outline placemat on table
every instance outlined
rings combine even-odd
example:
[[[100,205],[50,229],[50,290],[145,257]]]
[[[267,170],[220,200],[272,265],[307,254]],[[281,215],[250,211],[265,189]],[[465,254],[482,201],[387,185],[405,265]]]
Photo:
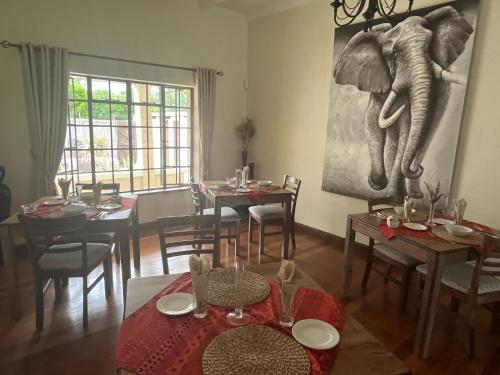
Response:
[[[437,236],[444,240],[462,244],[474,246],[479,246],[482,244],[483,238],[479,232],[475,231],[469,235],[464,237],[460,237],[449,233],[444,226],[437,226],[433,228],[432,232]]]
[[[302,346],[289,336],[275,329],[265,326],[249,325],[228,330],[222,333],[212,340],[204,352],[202,363],[203,375],[229,375],[235,374],[258,375],[308,375],[310,371],[310,363],[308,355]]]
[[[234,269],[226,269],[221,271],[211,271],[208,278],[209,282],[208,303],[212,305],[223,307],[236,307],[235,290],[235,280],[236,274]],[[243,271],[243,282],[240,291],[243,304],[245,306],[251,305],[261,301],[269,295],[270,289],[269,282],[262,276],[252,272],[247,271]]]

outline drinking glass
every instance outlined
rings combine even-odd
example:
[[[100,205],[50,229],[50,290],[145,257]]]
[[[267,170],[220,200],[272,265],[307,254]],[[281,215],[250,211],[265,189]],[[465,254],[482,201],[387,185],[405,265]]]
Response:
[[[296,283],[283,283],[280,288],[280,292],[282,308],[279,320],[280,325],[287,327],[292,327],[294,323],[294,318],[292,308],[294,301],[295,295],[297,291],[298,287]]]
[[[77,201],[78,203],[82,202],[81,198],[81,194],[83,186],[81,185],[76,185],[76,191]]]
[[[245,325],[250,322],[251,316],[243,311],[243,296],[241,291],[244,281],[244,262],[238,256],[236,260],[235,277],[235,283],[234,287],[235,295],[235,310],[227,314],[227,318],[228,322],[232,325],[238,326]]]
[[[193,310],[193,314],[195,318],[203,318],[207,316],[207,307],[208,285],[208,273],[204,274],[192,274],[192,280],[194,303],[195,305]]]

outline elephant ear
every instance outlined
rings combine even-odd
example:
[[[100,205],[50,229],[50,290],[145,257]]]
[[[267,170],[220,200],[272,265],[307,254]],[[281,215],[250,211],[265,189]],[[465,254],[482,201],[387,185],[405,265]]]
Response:
[[[472,26],[463,15],[454,8],[450,6],[446,6],[431,12],[424,17],[429,25],[425,26],[433,32],[433,36],[430,48],[430,53],[432,57],[441,67],[446,68],[450,66],[460,55],[464,50],[467,41],[474,30]]]
[[[347,44],[341,54],[335,66],[334,73],[334,78],[336,83],[342,85],[350,84],[356,86],[359,90],[372,93],[385,93],[391,88],[391,81],[390,70],[383,55],[382,47],[379,42],[380,35],[391,28],[391,24],[383,24],[375,27],[369,32],[362,31],[353,36]]]

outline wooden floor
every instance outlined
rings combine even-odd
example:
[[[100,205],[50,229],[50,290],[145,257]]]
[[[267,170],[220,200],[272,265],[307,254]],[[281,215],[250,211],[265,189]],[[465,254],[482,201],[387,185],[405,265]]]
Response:
[[[114,294],[109,300],[105,300],[103,282],[89,295],[89,326],[85,331],[82,327],[81,283],[79,279],[71,279],[62,302],[54,304],[54,293],[52,287],[47,293],[45,299],[45,328],[42,333],[35,331],[34,298],[29,263],[23,258],[21,266],[23,297],[25,315],[18,323],[10,320],[6,294],[4,270],[0,267],[0,374],[94,374],[116,374],[114,362],[115,345],[119,330],[123,308],[122,304],[119,267],[114,265]],[[351,313],[391,351],[404,361],[414,374],[500,374],[500,336],[488,332],[491,315],[486,311],[480,310],[477,327],[478,337],[478,356],[472,360],[468,359],[465,350],[465,324],[462,316],[451,313],[447,307],[449,300],[445,294],[438,313],[431,357],[428,361],[419,360],[412,353],[416,324],[416,318],[409,313],[399,313],[397,307],[397,287],[383,282],[381,276],[373,274],[369,286],[369,292],[364,296],[359,295],[359,287],[364,263],[361,246],[354,267],[354,297],[344,308]],[[343,241],[329,238],[310,232],[300,232],[297,237],[296,259],[299,265],[321,285],[335,296],[339,296],[342,284],[342,257]],[[144,233],[141,238],[142,264],[142,276],[162,274],[157,236],[153,233]],[[242,236],[242,252],[248,256],[251,263],[279,261],[280,237],[266,237],[266,254],[259,259],[256,243],[247,250],[245,232]],[[185,259],[173,258],[170,264],[171,272],[186,272],[187,264]],[[222,260],[226,264],[232,264],[234,249],[223,240]]]

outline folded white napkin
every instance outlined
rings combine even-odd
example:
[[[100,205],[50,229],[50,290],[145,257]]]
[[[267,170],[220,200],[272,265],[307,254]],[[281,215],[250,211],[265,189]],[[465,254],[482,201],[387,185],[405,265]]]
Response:
[[[404,207],[403,205],[405,221],[406,220],[409,221],[411,221],[411,217],[412,211],[415,205],[415,201],[411,198],[412,197],[406,196],[404,202]]]
[[[286,284],[295,283],[297,279],[301,278],[300,272],[296,269],[295,260],[282,260],[279,271],[276,276],[276,281],[277,279],[278,285],[282,288]]]
[[[211,268],[210,259],[211,258],[207,255],[203,255],[199,256],[194,254],[190,256],[189,261],[189,265],[191,274],[195,274],[199,275],[204,274],[208,274]]]

